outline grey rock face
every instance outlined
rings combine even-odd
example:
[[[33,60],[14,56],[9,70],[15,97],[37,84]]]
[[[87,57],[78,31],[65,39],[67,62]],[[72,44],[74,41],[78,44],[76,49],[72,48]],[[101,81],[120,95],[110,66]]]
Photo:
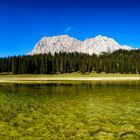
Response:
[[[122,49],[129,50],[134,49],[131,47],[123,45],[125,46],[123,46],[119,45],[114,39],[99,35],[94,38],[87,39],[83,41],[80,41],[67,35],[60,35],[62,36],[44,37],[38,42],[37,43],[31,52],[30,55],[37,54],[43,54],[51,52],[50,53],[52,54],[62,52],[79,52],[86,53],[91,55],[95,53],[96,54],[100,54],[103,52],[112,52],[116,50]]]

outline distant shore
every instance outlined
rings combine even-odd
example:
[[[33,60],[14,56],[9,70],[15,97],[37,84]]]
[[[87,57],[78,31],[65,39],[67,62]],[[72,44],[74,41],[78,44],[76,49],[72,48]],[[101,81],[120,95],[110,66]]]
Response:
[[[65,75],[61,76],[60,75],[56,76],[58,75],[53,76],[52,74],[51,76],[39,75],[41,76],[37,75],[9,75],[10,76],[6,75],[7,76],[2,75],[1,77],[0,75],[0,83],[41,83],[41,82],[45,83],[53,81],[59,82],[57,81],[136,81],[140,80],[140,76],[129,76],[125,75],[127,76],[120,75],[122,76],[116,75],[118,76],[113,75],[115,76],[103,76],[105,75],[90,77],[85,75],[83,76],[76,76],[72,75],[72,76]]]

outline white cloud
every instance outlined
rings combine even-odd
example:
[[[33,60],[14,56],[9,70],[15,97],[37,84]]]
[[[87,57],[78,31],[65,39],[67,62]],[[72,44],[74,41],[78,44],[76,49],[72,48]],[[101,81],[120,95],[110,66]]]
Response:
[[[65,29],[64,32],[68,32],[75,29],[74,27],[69,27]]]
[[[68,32],[73,29],[70,27],[66,29],[65,28],[65,32]]]

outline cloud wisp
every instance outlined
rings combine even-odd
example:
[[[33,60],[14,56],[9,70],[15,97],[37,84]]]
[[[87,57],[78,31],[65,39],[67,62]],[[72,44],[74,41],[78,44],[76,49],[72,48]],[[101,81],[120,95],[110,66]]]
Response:
[[[64,32],[69,32],[73,30],[75,28],[73,27],[69,27],[65,29]]]

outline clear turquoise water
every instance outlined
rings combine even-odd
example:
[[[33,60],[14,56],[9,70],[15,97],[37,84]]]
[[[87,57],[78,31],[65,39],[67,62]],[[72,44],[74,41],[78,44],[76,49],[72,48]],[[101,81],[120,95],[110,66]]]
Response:
[[[100,140],[140,140],[140,82],[136,81],[131,82],[85,82],[65,83],[65,82],[57,84],[58,83],[39,84],[41,85],[29,84],[30,85],[22,84],[0,84],[0,139],[5,140],[17,140],[23,139],[28,140],[28,139],[35,140],[44,140],[52,139],[61,140],[74,139],[72,140],[82,139],[89,140],[87,139]]]

